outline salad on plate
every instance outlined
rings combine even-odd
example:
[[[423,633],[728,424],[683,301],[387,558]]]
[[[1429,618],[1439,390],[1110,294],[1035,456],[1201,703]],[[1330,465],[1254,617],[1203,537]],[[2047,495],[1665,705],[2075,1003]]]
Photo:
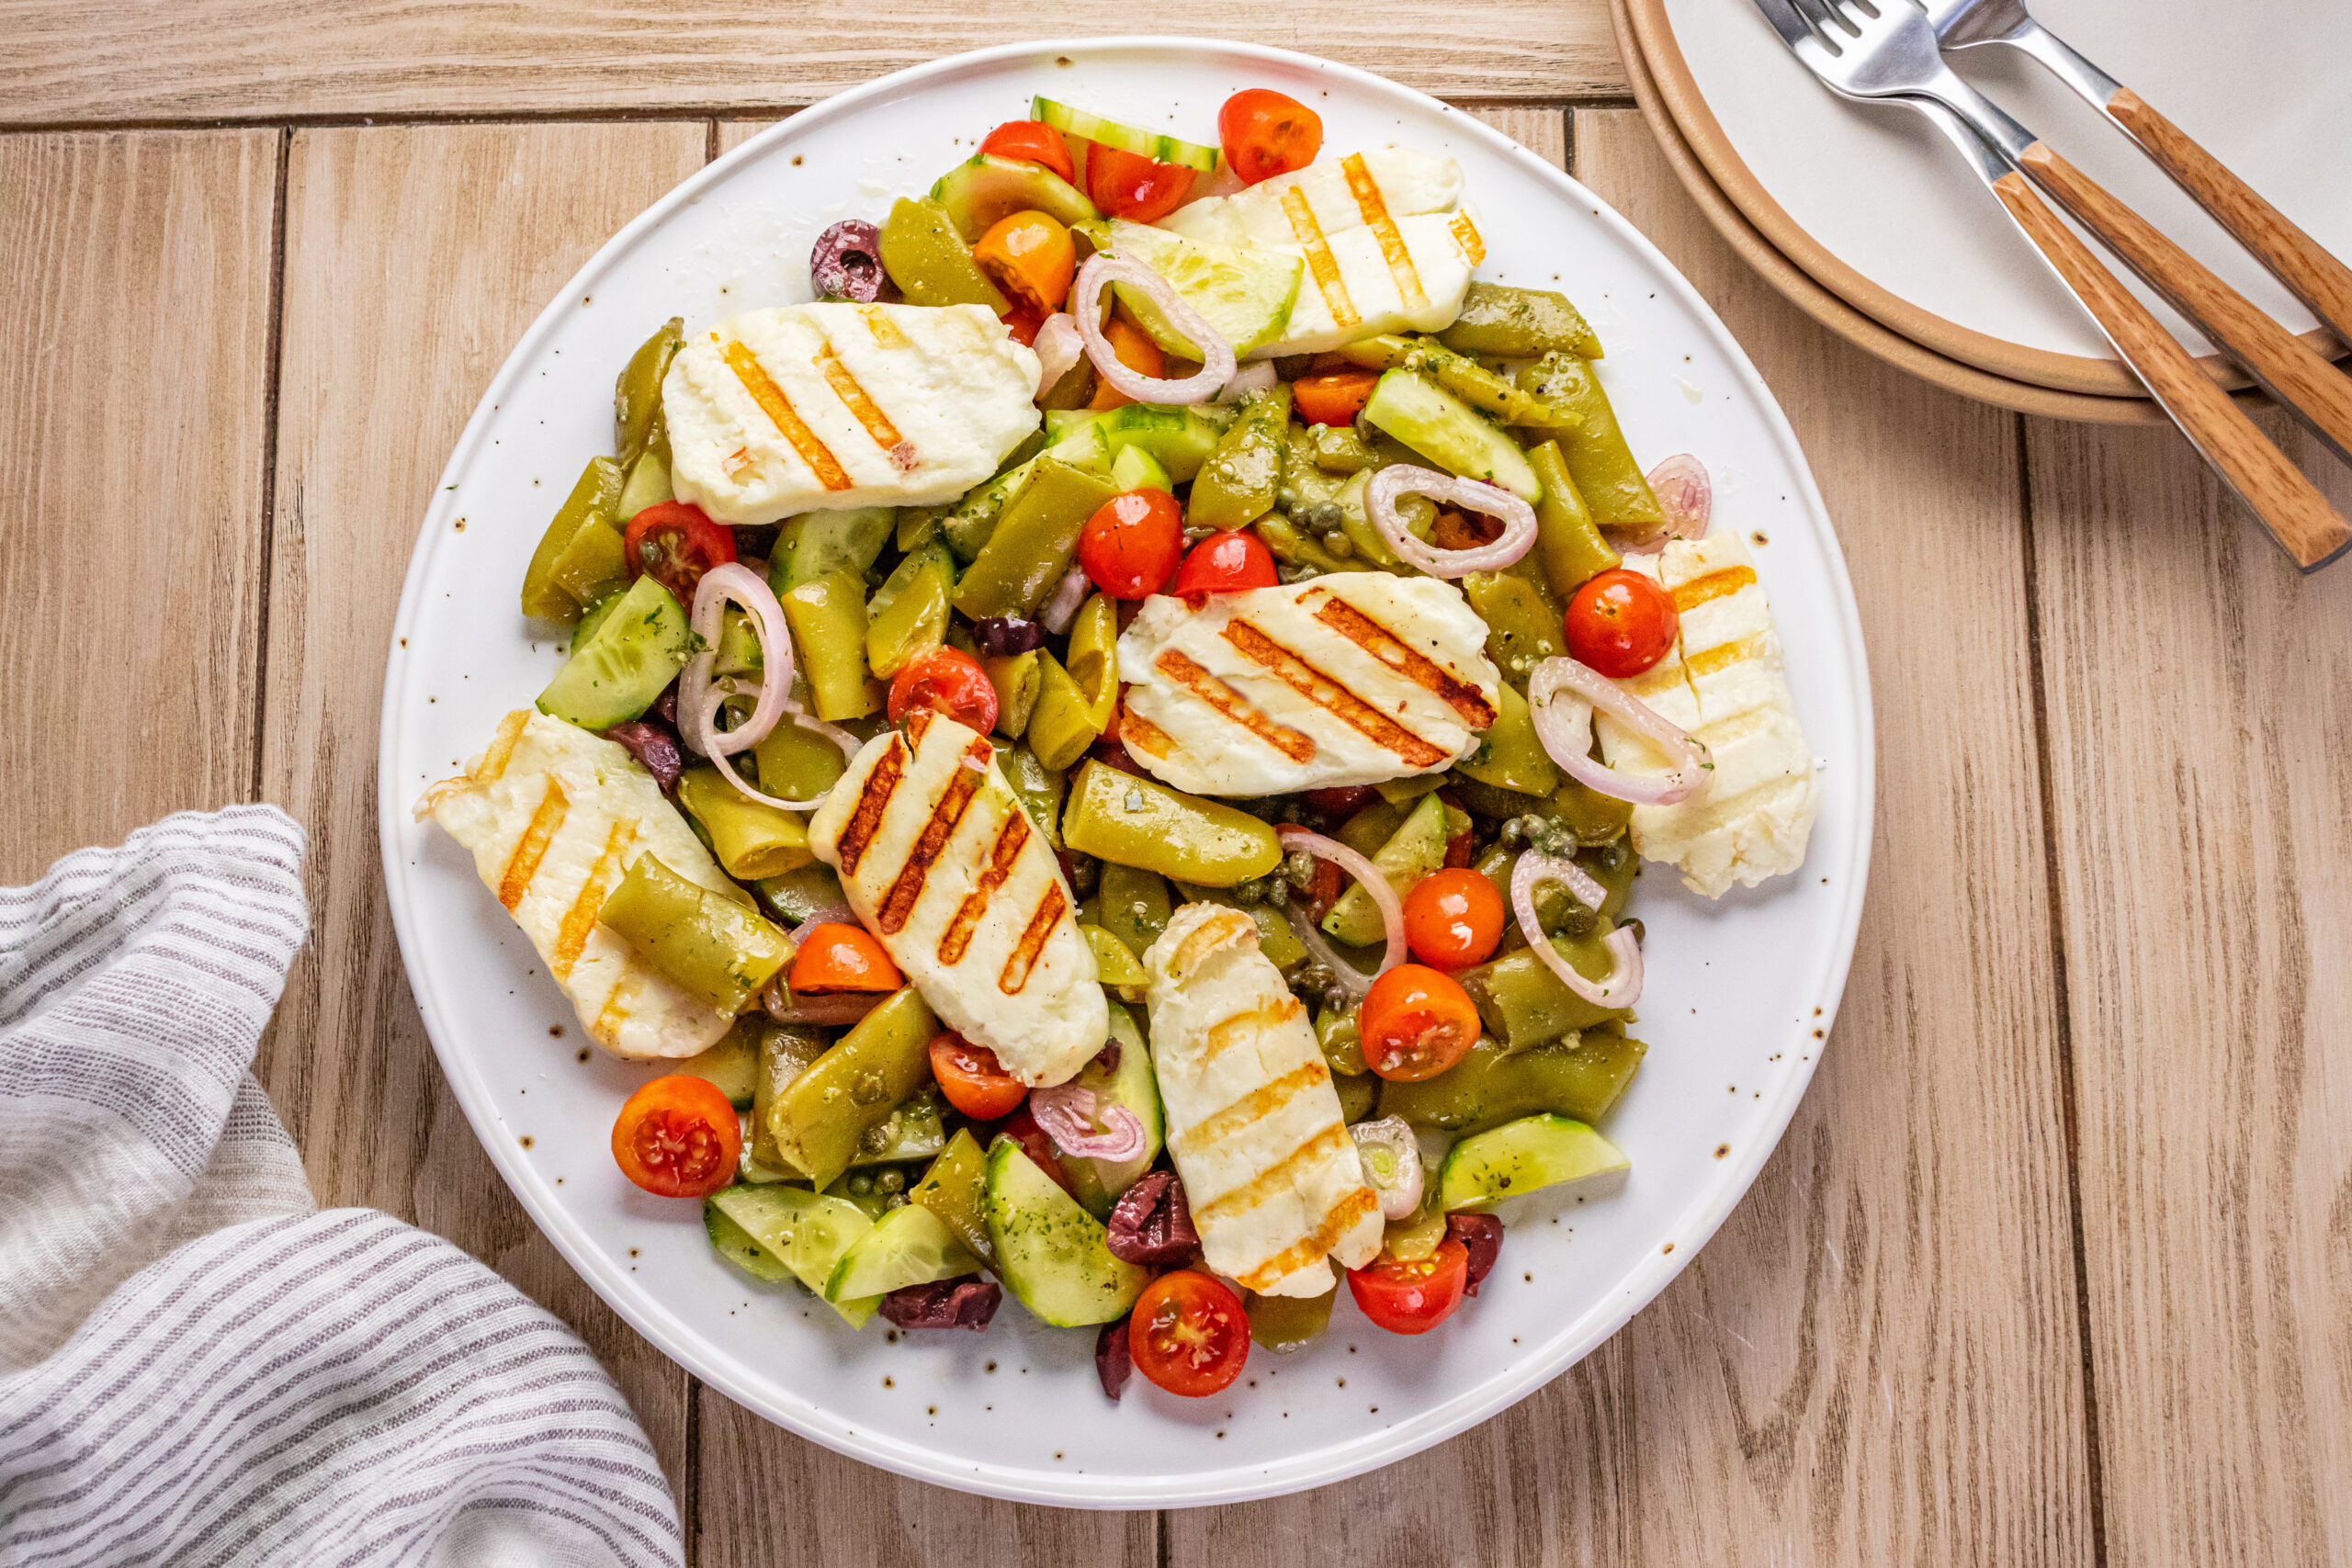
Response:
[[[1134,1371],[1178,1395],[1227,1388],[1252,1350],[1293,1350],[1325,1330],[1340,1289],[1380,1328],[1420,1335],[1464,1309],[1501,1252],[1513,1200],[1550,1188],[1602,1197],[1631,1164],[1600,1128],[1642,1063],[1643,925],[1629,908],[1643,863],[1665,863],[1703,897],[1797,868],[1818,795],[1762,585],[1739,534],[1713,525],[1708,471],[1687,453],[1643,468],[1610,411],[1594,331],[1564,295],[1479,281],[1486,244],[1453,159],[1407,146],[1329,150],[1310,107],[1254,88],[1226,102],[1212,147],[1039,97],[929,190],[824,231],[809,257],[810,299],[656,331],[618,374],[613,454],[592,456],[524,573],[522,614],[570,627],[569,656],[544,691],[417,806],[460,843],[602,1047],[672,1066],[616,1108],[612,1156],[640,1189],[695,1203],[718,1257],[753,1279],[816,1293],[850,1325],[986,1329],[1008,1292],[1044,1324],[1093,1331],[1103,1390],[1117,1399]]]

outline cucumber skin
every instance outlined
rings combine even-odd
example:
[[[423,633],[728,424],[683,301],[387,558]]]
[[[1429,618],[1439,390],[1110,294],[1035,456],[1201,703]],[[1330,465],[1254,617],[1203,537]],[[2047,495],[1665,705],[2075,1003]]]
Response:
[[[1630,1161],[1608,1139],[1586,1123],[1548,1112],[1522,1118],[1458,1141],[1448,1154],[1440,1175],[1440,1203],[1444,1211],[1485,1212],[1505,1199],[1630,1168]],[[1507,1175],[1513,1179],[1507,1183],[1497,1179]]]
[[[822,1295],[831,1303],[885,1294],[906,1286],[925,1284],[978,1271],[980,1264],[954,1235],[953,1230],[928,1209],[910,1203],[891,1210],[844,1252],[829,1275]],[[888,1247],[900,1249],[900,1258],[876,1260],[873,1256]],[[902,1242],[899,1233],[908,1229],[925,1233]],[[916,1247],[937,1255],[918,1263]],[[867,1288],[852,1290],[854,1282]]]
[[[1543,489],[1523,452],[1507,436],[1457,398],[1410,369],[1394,368],[1384,372],[1364,409],[1364,420],[1429,458],[1464,477],[1498,483],[1532,503],[1541,498]]]
[[[1014,1141],[1001,1136],[990,1150],[987,1195],[988,1223],[1001,1279],[1032,1314],[1052,1326],[1077,1327],[1114,1321],[1126,1314],[1151,1277],[1148,1269],[1114,1258],[1107,1250],[1104,1226],[1047,1177]]]
[[[1220,151],[1168,135],[1142,130],[1038,96],[1033,97],[1032,117],[1061,133],[1193,169],[1201,174],[1213,174],[1223,161]]]
[[[996,220],[1015,212],[1037,209],[1069,227],[1099,219],[1100,212],[1082,192],[1041,165],[981,152],[952,169],[933,186],[930,197],[944,211],[967,244],[976,243]]]
[[[587,639],[575,643],[571,656],[536,701],[540,712],[594,732],[639,717],[689,661],[692,637],[685,612],[670,592],[650,576],[640,577],[603,616]],[[606,671],[598,664],[613,650],[636,653],[639,667],[633,671]]]

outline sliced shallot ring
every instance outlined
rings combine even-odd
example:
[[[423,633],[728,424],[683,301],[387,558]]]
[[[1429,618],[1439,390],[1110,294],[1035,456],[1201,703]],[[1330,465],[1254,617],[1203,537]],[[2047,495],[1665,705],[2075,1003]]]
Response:
[[[1387,877],[1368,858],[1335,840],[1292,824],[1278,828],[1278,839],[1285,851],[1302,851],[1338,866],[1365,890],[1382,915],[1385,942],[1382,962],[1371,976],[1340,959],[1312,922],[1295,917],[1290,920],[1315,958],[1332,968],[1339,984],[1359,998],[1369,990],[1372,980],[1405,961],[1407,946],[1402,905]]]
[[[831,1027],[856,1023],[888,998],[888,993],[842,993],[798,996],[790,991],[780,976],[770,982],[762,994],[762,1006],[775,1021]]]
[[[1238,364],[1233,347],[1155,271],[1131,259],[1098,251],[1079,269],[1071,310],[1088,355],[1102,380],[1135,401],[1182,406],[1200,403],[1213,397],[1236,376]],[[1193,344],[1204,367],[1191,377],[1173,379],[1143,376],[1120,361],[1102,329],[1101,292],[1112,282],[1125,283],[1150,298],[1174,330]]]
[[[1084,352],[1084,340],[1074,319],[1066,312],[1056,312],[1046,318],[1038,330],[1031,346],[1039,359],[1041,370],[1040,393],[1050,390],[1066,376]]]
[[[1062,1153],[1073,1156],[1119,1161],[1136,1158],[1146,1148],[1146,1134],[1138,1117],[1125,1106],[1102,1102],[1092,1090],[1074,1082],[1031,1090],[1028,1102],[1033,1117]],[[1108,1124],[1107,1130],[1097,1131],[1094,1123],[1097,1117]]]
[[[1535,544],[1538,524],[1532,505],[1503,488],[1411,465],[1396,465],[1378,470],[1368,483],[1364,495],[1367,513],[1385,543],[1407,563],[1434,577],[1455,578],[1471,572],[1500,570],[1521,560]],[[1503,524],[1503,533],[1494,542],[1467,549],[1441,551],[1412,535],[1397,510],[1396,501],[1405,493],[1420,494],[1494,517]]]
[[[1253,392],[1268,390],[1278,384],[1279,377],[1275,366],[1270,361],[1260,361],[1241,367],[1221,390],[1215,400],[1221,403],[1237,401]]]
[[[707,686],[701,706],[691,714],[682,712],[682,732],[728,782],[749,799],[781,810],[813,811],[823,805],[831,791],[800,801],[781,798],[763,794],[743,779],[731,763],[731,754],[738,749],[729,744],[741,730],[718,730],[716,719],[730,696],[736,695],[724,682]],[[796,715],[796,722],[810,723]]]
[[[1365,1182],[1379,1198],[1383,1217],[1391,1221],[1406,1219],[1419,1209],[1425,1189],[1426,1175],[1417,1139],[1408,1122],[1395,1115],[1352,1124],[1349,1130],[1364,1168]],[[1375,1149],[1388,1154],[1393,1168],[1384,1179],[1371,1155]]]
[[[680,679],[680,710],[699,716],[707,706],[725,607],[730,600],[747,611],[762,654],[763,674],[753,711],[741,726],[719,735],[697,716],[684,738],[698,751],[713,756],[712,734],[729,753],[750,749],[766,738],[783,714],[794,672],[793,647],[779,602],[767,584],[742,564],[730,561],[707,570],[695,592],[690,624],[703,649],[689,660]]]
[[[1708,534],[1712,512],[1712,482],[1704,463],[1693,454],[1680,453],[1663,459],[1645,476],[1664,513],[1660,523],[1620,537],[1621,548],[1636,553],[1654,553],[1672,539],[1697,540]]]
[[[1052,635],[1060,636],[1068,632],[1077,615],[1087,600],[1091,581],[1082,568],[1073,565],[1061,580],[1048,603],[1039,614],[1038,621]]]
[[[1542,929],[1534,897],[1537,888],[1550,883],[1564,886],[1580,902],[1597,913],[1606,897],[1605,889],[1572,860],[1523,851],[1513,868],[1510,883],[1511,907],[1532,952],[1579,998],[1598,1007],[1629,1009],[1638,1001],[1644,984],[1644,961],[1631,928],[1615,929],[1603,942],[1614,960],[1609,975],[1598,982],[1588,979],[1563,957]]]
[[[1669,806],[1691,797],[1703,786],[1713,767],[1706,746],[1600,673],[1573,658],[1556,657],[1539,661],[1530,678],[1528,696],[1533,726],[1545,751],[1561,769],[1596,792],[1638,805]],[[1655,743],[1674,763],[1668,773],[1654,775],[1633,773],[1598,762],[1589,756],[1592,712],[1597,708]]]

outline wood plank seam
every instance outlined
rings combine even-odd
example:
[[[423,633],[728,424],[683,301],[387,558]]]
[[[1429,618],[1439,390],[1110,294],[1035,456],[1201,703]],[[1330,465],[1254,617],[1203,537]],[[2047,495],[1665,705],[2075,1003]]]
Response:
[[[260,800],[265,774],[265,740],[268,683],[268,633],[274,537],[279,397],[282,373],[288,177],[291,159],[291,130],[281,128],[277,135],[270,266],[266,322],[262,471],[260,477],[260,570],[253,705],[253,747],[248,799]]]
[[[2094,1568],[2106,1568],[2108,1550],[2098,1392],[2083,1204],[2076,1073],[2074,1049],[2062,872],[2058,842],[2054,774],[2050,728],[2030,452],[2024,415],[2016,415],[2028,660],[2048,904],[2046,912],[2056,1010],[2053,1023],[2058,1068],[2081,1359],[2087,1502]]]

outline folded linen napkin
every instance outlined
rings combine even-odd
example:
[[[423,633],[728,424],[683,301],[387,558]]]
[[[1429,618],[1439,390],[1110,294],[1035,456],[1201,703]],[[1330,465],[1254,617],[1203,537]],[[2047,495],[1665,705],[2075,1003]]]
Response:
[[[684,1562],[675,1507],[650,1447],[614,1382],[570,1330],[457,1247],[370,1210],[314,1211],[297,1153],[248,1066],[306,928],[300,829],[274,807],[170,817],[117,848],[70,854],[34,887],[0,890],[0,1564],[632,1564]]]

